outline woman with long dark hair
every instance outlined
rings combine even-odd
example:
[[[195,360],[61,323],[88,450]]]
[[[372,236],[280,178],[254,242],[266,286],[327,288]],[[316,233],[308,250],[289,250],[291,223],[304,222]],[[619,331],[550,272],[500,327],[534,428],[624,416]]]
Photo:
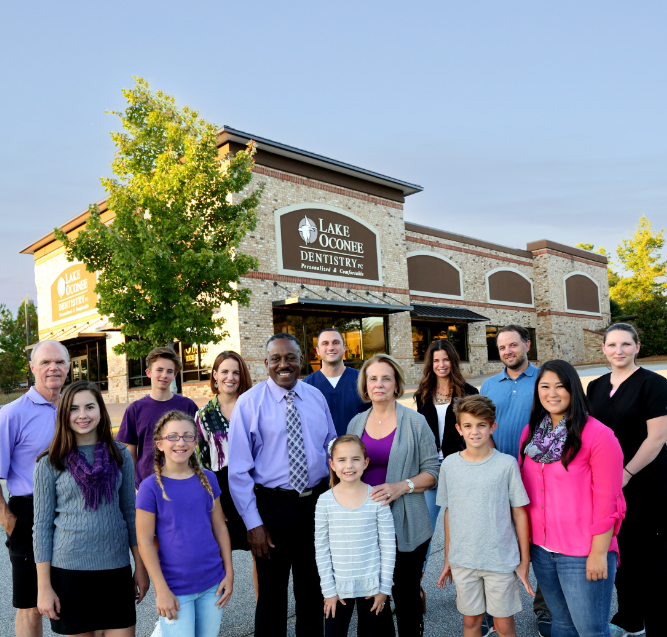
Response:
[[[135,498],[133,461],[128,450],[112,438],[110,418],[97,385],[86,381],[79,381],[66,387],[60,399],[56,419],[56,432],[49,449],[39,456],[34,473],[34,495],[35,515],[33,541],[38,577],[38,611],[50,619],[53,632],[66,635],[91,634],[97,629],[115,637],[132,637],[136,631],[135,596],[140,602],[149,588],[148,575],[138,552],[135,525]],[[130,564],[130,550],[135,560],[134,578]]]
[[[589,415],[590,408],[578,375],[572,365],[562,360],[545,362],[538,373],[529,423],[524,430],[520,442],[520,461],[523,480],[530,499],[527,509],[531,524],[531,557],[535,574],[552,615],[552,622],[562,637],[610,637],[608,621],[619,554],[617,537],[626,508],[622,490],[622,450],[612,430]]]
[[[637,365],[636,358],[641,347],[637,331],[630,324],[618,323],[606,329],[603,341],[603,351],[611,366],[611,372],[591,382],[587,389],[592,414],[615,432],[623,452],[623,490],[629,508],[619,538],[619,544],[623,552],[623,568],[619,570],[616,582],[619,610],[612,619],[612,637],[647,633],[646,637],[665,635],[665,621],[662,605],[667,594],[667,473],[667,378]]]
[[[456,429],[456,417],[451,406],[454,399],[480,393],[477,389],[465,381],[460,368],[460,358],[454,346],[447,339],[437,339],[432,342],[426,351],[422,376],[414,396],[418,412],[424,416],[434,436],[440,464],[444,458],[465,448],[465,444]],[[440,509],[436,502],[437,489],[433,488],[425,492],[425,496],[434,533]],[[425,590],[420,588],[422,599],[422,611],[426,611]],[[427,565],[431,549],[430,543],[422,571],[422,578]]]

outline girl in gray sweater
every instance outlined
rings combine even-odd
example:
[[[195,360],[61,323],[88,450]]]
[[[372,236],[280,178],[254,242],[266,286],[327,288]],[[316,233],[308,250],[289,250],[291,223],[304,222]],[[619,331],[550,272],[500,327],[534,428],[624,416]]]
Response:
[[[94,383],[79,381],[67,387],[60,398],[56,419],[56,432],[49,449],[39,456],[34,473],[34,510],[33,545],[38,578],[38,611],[50,619],[53,633],[71,635],[106,630],[109,637],[132,637],[136,623],[135,602],[141,601],[149,587],[148,575],[138,553],[135,525],[135,499],[133,462],[127,448],[112,439],[110,419],[99,390]],[[130,549],[135,561],[134,578],[130,565]]]
[[[330,451],[331,489],[318,498],[315,515],[315,539],[316,559],[324,598],[325,626],[325,637],[346,637],[352,613],[356,602],[358,617],[358,635],[366,637],[394,637],[394,626],[387,598],[391,592],[396,551],[394,524],[390,508],[384,507],[370,498],[371,487],[360,480],[369,462],[364,443],[355,435],[344,435],[333,441]]]

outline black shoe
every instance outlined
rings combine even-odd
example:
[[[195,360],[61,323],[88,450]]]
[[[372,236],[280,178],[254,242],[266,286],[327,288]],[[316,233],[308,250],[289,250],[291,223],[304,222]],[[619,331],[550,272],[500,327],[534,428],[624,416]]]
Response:
[[[494,618],[487,613],[485,613],[483,619],[481,629],[482,637],[486,637],[490,635],[495,632],[494,623]]]
[[[552,637],[552,619],[550,614],[543,610],[539,610],[536,614],[538,633],[540,637]]]

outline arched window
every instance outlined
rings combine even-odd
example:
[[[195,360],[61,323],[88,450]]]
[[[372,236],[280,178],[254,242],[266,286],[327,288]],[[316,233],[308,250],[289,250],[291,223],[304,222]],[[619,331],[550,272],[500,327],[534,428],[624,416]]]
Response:
[[[507,268],[497,268],[488,272],[486,276],[488,302],[495,304],[504,304],[530,307],[534,307],[533,296],[532,281],[525,275],[518,270]]]
[[[462,299],[463,293],[460,268],[447,258],[436,253],[427,251],[415,251],[407,253],[407,261],[409,285],[411,294],[424,295],[439,298]]]
[[[600,314],[600,308],[599,287],[596,281],[588,275],[582,272],[573,272],[565,276],[564,281],[565,305],[567,311],[571,312],[591,314]]]

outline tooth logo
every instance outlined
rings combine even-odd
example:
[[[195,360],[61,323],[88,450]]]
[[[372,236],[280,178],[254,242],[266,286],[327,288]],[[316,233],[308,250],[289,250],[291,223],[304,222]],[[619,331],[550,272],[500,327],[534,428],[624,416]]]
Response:
[[[318,234],[318,230],[313,221],[306,216],[300,221],[298,229],[300,235],[306,244],[310,244],[315,242]]]
[[[66,285],[65,281],[61,276],[58,280],[57,287],[57,292],[61,298],[64,294],[66,289]]]

